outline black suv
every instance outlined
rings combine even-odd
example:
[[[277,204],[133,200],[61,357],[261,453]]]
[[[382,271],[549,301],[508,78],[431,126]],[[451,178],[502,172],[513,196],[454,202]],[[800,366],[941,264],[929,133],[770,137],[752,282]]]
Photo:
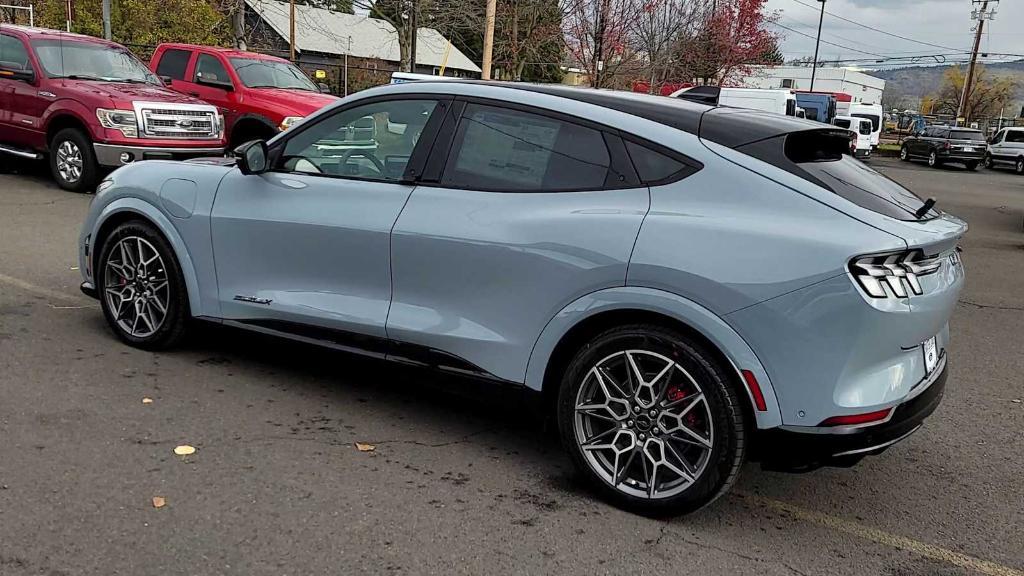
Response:
[[[900,159],[906,161],[913,159],[926,159],[929,166],[935,167],[946,162],[954,162],[963,163],[968,170],[975,170],[986,154],[987,144],[983,133],[979,130],[966,128],[942,126],[932,126],[905,139],[900,151]]]

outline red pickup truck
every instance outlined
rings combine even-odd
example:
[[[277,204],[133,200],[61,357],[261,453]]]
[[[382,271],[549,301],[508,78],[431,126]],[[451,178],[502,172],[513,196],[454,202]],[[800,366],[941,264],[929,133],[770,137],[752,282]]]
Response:
[[[4,25],[0,27],[0,162],[16,158],[39,159],[48,156],[54,179],[64,189],[81,192],[92,191],[103,167],[111,168],[142,159],[171,159],[222,154],[224,147],[223,119],[214,106],[170,90],[122,45],[91,37],[38,28]]]
[[[288,61],[278,57],[233,49],[194,45],[169,43],[159,45],[154,53],[149,67],[175,90],[215,105],[224,116],[229,147],[233,148],[249,140],[268,139],[302,118],[339,99],[327,94],[325,85],[316,85],[300,70]]]

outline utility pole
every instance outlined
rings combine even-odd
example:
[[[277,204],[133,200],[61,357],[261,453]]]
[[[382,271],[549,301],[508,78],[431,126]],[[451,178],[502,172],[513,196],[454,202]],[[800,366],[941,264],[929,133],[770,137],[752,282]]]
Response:
[[[232,26],[235,48],[242,50],[246,50],[247,48],[244,36],[245,34],[244,26],[245,18],[245,4],[244,0],[237,0],[237,4],[232,16]]]
[[[481,70],[481,79],[486,80],[491,80],[493,46],[495,22],[496,4],[496,0],[487,0],[485,12],[485,27]]]
[[[409,18],[410,26],[410,72],[414,73],[416,72],[417,50],[417,34],[418,30],[417,5],[417,0],[410,0],[411,5]]]
[[[296,11],[295,4],[295,0],[290,0],[290,14],[289,23],[290,27],[289,32],[290,56],[290,61],[295,62],[296,58],[295,35],[295,17]]]
[[[814,56],[814,60],[812,63],[812,73],[810,85],[810,91],[814,91],[814,86],[816,74],[821,33],[826,0],[818,0],[821,4],[821,10],[819,18],[819,23]]]
[[[102,0],[102,17],[104,38],[111,41],[111,0]],[[69,8],[69,14],[68,18],[69,24],[71,19],[71,0],[68,1]],[[70,25],[68,30],[70,33]]]
[[[601,88],[601,75],[603,71],[604,57],[604,42],[607,13],[609,8],[608,4],[608,0],[595,0],[595,7],[594,43],[593,66],[593,77],[591,80],[591,86],[595,88]]]
[[[972,11],[972,19],[977,19],[978,21],[971,57],[965,79],[957,113],[956,123],[959,123],[960,118],[964,118],[964,125],[966,125],[968,120],[969,110],[967,104],[975,70],[978,53],[983,32],[983,24],[986,19],[993,19],[995,15],[995,10],[989,13],[987,11],[990,0],[980,0],[982,4],[980,11]],[[976,5],[979,0],[973,0]],[[999,0],[991,0],[997,3]]]

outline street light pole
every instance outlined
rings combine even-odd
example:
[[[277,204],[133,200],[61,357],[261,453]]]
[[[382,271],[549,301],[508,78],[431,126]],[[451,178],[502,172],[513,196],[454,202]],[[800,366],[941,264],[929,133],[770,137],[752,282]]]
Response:
[[[814,91],[814,86],[815,80],[821,34],[825,4],[825,0],[818,0],[821,4],[821,10],[819,18],[819,23],[814,56],[814,60],[812,63],[812,73],[810,87],[810,91]]]

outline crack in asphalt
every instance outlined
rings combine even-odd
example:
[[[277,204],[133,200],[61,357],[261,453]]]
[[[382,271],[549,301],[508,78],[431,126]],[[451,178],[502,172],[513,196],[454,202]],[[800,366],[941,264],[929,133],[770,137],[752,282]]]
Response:
[[[969,300],[962,299],[958,301],[961,304],[969,305],[981,309],[1007,310],[1012,311],[1024,311],[1024,307],[1010,306],[1006,306],[982,304],[974,302]]]

